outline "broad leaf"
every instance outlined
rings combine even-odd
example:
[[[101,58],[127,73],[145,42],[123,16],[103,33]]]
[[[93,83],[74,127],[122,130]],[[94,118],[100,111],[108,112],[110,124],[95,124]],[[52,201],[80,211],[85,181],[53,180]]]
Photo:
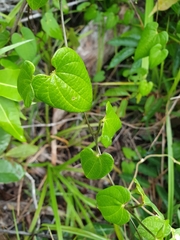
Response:
[[[25,173],[21,165],[14,162],[15,163],[12,163],[4,159],[0,159],[0,183],[8,183],[15,182],[19,181],[23,177]]]
[[[36,10],[40,8],[46,4],[48,0],[27,0],[28,3],[31,9]]]
[[[0,96],[16,101],[18,101],[22,100],[22,99],[17,90],[17,79],[19,74],[19,70],[7,69],[3,69],[5,70],[0,70]]]
[[[98,207],[102,214],[105,219],[106,220],[111,223],[117,224],[118,225],[122,225],[126,223],[130,220],[130,214],[125,208],[125,204],[130,201],[131,197],[130,192],[125,188],[121,186],[111,186],[99,192],[96,197]]]
[[[140,40],[136,49],[135,54],[135,60],[137,60],[141,58],[143,58],[149,55],[151,48],[157,44],[161,44],[163,50],[168,40],[168,33],[165,31],[158,33],[157,29],[158,27],[158,23],[154,22],[152,22],[147,24],[143,32]]]
[[[31,39],[34,41],[29,42],[24,45],[22,45],[18,47],[15,49],[18,54],[21,58],[25,60],[29,60],[32,61],[36,56],[37,50],[37,46],[35,37],[33,33],[29,28],[23,27],[21,29],[22,37],[20,34],[16,33],[15,32],[12,36],[12,41],[13,43],[17,43],[21,42],[25,40]]]
[[[0,49],[0,55],[1,55],[7,52],[20,46],[27,43],[32,41],[32,39],[28,40],[20,42],[7,46]]]
[[[178,2],[178,0],[158,0],[155,5],[151,13],[150,12],[150,16],[157,12],[158,11],[164,11],[168,9],[174,4]]]
[[[84,112],[90,110],[92,103],[92,88],[89,76],[84,64],[82,60],[78,54],[74,50],[64,47],[56,51],[52,59],[52,64],[55,68],[55,71],[52,72],[50,76],[45,75],[41,74],[34,77],[32,84],[35,93],[35,97],[49,105],[55,108],[59,108],[69,112]]]
[[[134,54],[135,49],[131,47],[126,47],[124,48],[112,58],[111,63],[110,61],[109,69],[112,68],[116,67],[116,66],[129,57]]]
[[[5,156],[9,157],[18,158],[22,160],[35,154],[38,150],[38,146],[36,146],[29,144],[22,144],[20,145],[9,150],[5,155]]]
[[[41,20],[41,24],[43,29],[48,35],[49,36],[53,38],[61,40],[63,39],[62,35],[62,31],[59,25],[54,17],[52,12],[46,12]]]
[[[168,220],[164,220],[160,218],[157,216],[151,216],[146,218],[141,222],[149,229],[149,231],[153,234],[151,234],[141,225],[138,226],[137,230],[142,238],[148,240],[152,240],[157,239],[161,240],[163,239],[170,234],[171,230],[171,226],[168,224]],[[139,240],[137,233],[135,235]]]
[[[19,93],[23,99],[24,101],[25,106],[28,107],[30,106],[34,98],[34,91],[32,85],[33,74],[35,70],[35,69],[34,65],[30,62],[29,61],[25,61],[22,66],[21,69],[18,79],[17,84],[18,89]]]
[[[4,129],[7,133],[11,134],[12,136],[20,141],[26,141],[23,134],[23,130],[21,127],[19,116],[20,115],[18,107],[16,103],[10,100],[0,97],[0,117],[1,115],[0,122],[0,127]]]
[[[9,144],[11,137],[11,135],[6,132],[1,128],[0,129],[0,154],[2,154],[6,149]]]
[[[91,149],[89,148],[85,148],[80,154],[81,161],[82,167],[84,171],[86,177],[90,179],[99,179],[105,176],[113,169],[114,161],[111,155],[107,153],[104,153],[100,155],[95,152]]]
[[[122,125],[120,120],[116,113],[115,113],[113,108],[109,102],[107,102],[106,107],[106,115],[103,119],[102,121],[103,123],[102,134],[100,140],[103,145],[107,148],[108,147],[112,144],[112,139],[114,135],[121,127],[121,125]]]

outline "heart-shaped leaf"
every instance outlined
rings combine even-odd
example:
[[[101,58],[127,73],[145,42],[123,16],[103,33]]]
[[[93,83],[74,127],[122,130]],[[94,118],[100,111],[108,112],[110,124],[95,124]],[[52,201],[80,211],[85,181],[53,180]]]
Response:
[[[138,231],[138,232],[143,239],[150,240],[159,239],[163,239],[170,234],[171,230],[171,228],[169,224],[168,225],[168,220],[164,220],[160,218],[157,216],[151,216],[146,218],[145,218],[142,222],[144,226],[146,226],[149,230],[149,232],[141,225],[139,225],[137,229]],[[136,232],[135,236],[138,237],[137,233]],[[150,234],[151,231],[152,234]]]
[[[21,165],[14,162],[15,163],[10,163],[10,162],[4,159],[0,159],[0,183],[9,183],[18,181],[23,177],[25,172],[24,171]]]
[[[153,83],[151,82],[147,82],[147,80],[142,80],[139,85],[139,93],[143,96],[147,96],[151,91],[153,87]]]
[[[106,220],[111,223],[117,224],[118,225],[122,225],[126,223],[130,220],[130,214],[125,208],[125,204],[130,201],[131,197],[130,192],[125,188],[121,186],[112,186],[100,191],[96,196],[97,203],[98,207],[102,214],[105,219]]]
[[[86,177],[90,179],[99,179],[105,176],[111,171],[113,167],[114,161],[111,155],[107,153],[104,153],[100,155],[95,152],[91,149],[89,148],[85,148],[80,154],[81,161],[82,167],[84,171]]]
[[[21,29],[22,37],[20,34],[16,33],[15,32],[12,36],[12,43],[19,43],[25,40],[33,39],[33,41],[27,42],[27,43],[20,46],[15,49],[18,54],[22,59],[26,60],[30,60],[30,61],[34,59],[36,55],[37,51],[37,46],[35,37],[33,33],[30,29],[25,27],[21,27]]]
[[[102,144],[107,148],[108,147],[112,144],[112,138],[116,132],[117,131],[121,128],[121,122],[119,118],[114,111],[113,107],[111,106],[110,102],[107,102],[106,107],[106,116],[102,119],[103,123],[102,134],[100,139]]]
[[[49,105],[55,108],[59,108],[71,112],[83,112],[87,111],[91,108],[92,102],[92,88],[89,76],[85,66],[82,60],[78,54],[73,50],[67,47],[64,47],[56,51],[52,59],[52,64],[55,68],[55,71],[52,72],[50,76],[45,75],[41,74],[34,77],[32,84],[35,93],[35,97]]]
[[[24,101],[25,106],[28,107],[30,106],[33,100],[34,96],[34,91],[32,87],[32,82],[33,74],[35,70],[35,69],[34,65],[30,62],[29,61],[25,61],[22,65],[20,73],[18,78],[17,85],[19,93],[23,99]]]
[[[164,61],[168,54],[168,50],[167,49],[163,49],[162,51],[162,47],[161,44],[157,44],[150,50],[149,59],[149,65],[150,69],[152,69]]]
[[[164,48],[168,40],[168,33],[165,31],[163,31],[159,33],[157,32],[158,24],[159,23],[153,22],[149,23],[148,23],[144,29],[142,35],[135,52],[135,60],[137,60],[141,58],[143,58],[149,55],[151,48],[157,44],[161,44],[162,48]]]

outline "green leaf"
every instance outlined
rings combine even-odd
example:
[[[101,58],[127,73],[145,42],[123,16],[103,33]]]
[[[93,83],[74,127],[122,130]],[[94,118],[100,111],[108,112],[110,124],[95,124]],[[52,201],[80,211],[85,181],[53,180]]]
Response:
[[[108,147],[112,144],[112,139],[115,133],[120,129],[122,125],[120,120],[117,115],[114,111],[113,107],[111,106],[110,102],[107,102],[106,107],[106,116],[103,118],[102,123],[103,121],[102,134],[100,138],[101,143],[107,148]]]
[[[0,43],[0,48],[1,48],[7,44],[5,43],[8,43],[10,36],[10,32],[6,30],[0,33],[1,34]]]
[[[1,128],[0,129],[0,154],[2,154],[6,149],[9,144],[11,137],[11,135],[6,132]]]
[[[10,163],[10,162],[4,159],[0,159],[0,182],[3,183],[8,183],[15,182],[19,181],[23,177],[25,173],[22,167],[18,164],[14,162],[15,163]]]
[[[91,4],[90,7],[87,8],[85,12],[84,17],[86,21],[89,21],[96,18],[98,13],[97,9],[97,5],[95,4]]]
[[[129,57],[134,53],[135,49],[131,47],[126,47],[124,48],[118,53],[113,57],[108,68],[111,69],[109,68],[113,68],[115,67],[123,61]]]
[[[126,116],[126,112],[128,104],[128,100],[127,99],[123,99],[120,104],[120,106],[117,112],[118,112],[118,116],[121,118],[121,117],[125,117]]]
[[[159,33],[157,32],[158,24],[157,22],[150,22],[152,23],[148,23],[144,29],[142,35],[135,52],[135,60],[137,60],[141,58],[143,58],[149,55],[151,48],[157,44],[161,44],[162,48],[164,48],[168,40],[168,33],[165,31],[163,31]]]
[[[106,18],[107,16],[106,23],[106,28],[108,29],[112,29],[116,25],[118,21],[118,17],[116,13],[115,15],[113,12],[110,12],[106,13]]]
[[[49,105],[55,108],[59,108],[71,112],[84,112],[90,110],[92,103],[92,88],[89,76],[84,64],[82,60],[78,54],[73,50],[66,47],[57,50],[52,59],[52,64],[55,68],[55,71],[52,72],[50,76],[45,75],[41,74],[34,77],[32,84],[35,93],[35,97]]]
[[[93,150],[89,148],[86,148],[82,151],[81,151],[80,155],[82,167],[84,171],[86,177],[90,179],[99,179],[107,175],[113,168],[114,161],[111,155],[107,153],[104,153],[100,155],[93,151]]]
[[[2,97],[0,97],[0,117],[1,115],[0,122],[0,127],[2,128],[7,132],[20,141],[26,141],[23,134],[23,130],[21,127],[21,125],[19,117],[20,113],[19,112],[18,105],[14,102],[8,99],[6,99]]]
[[[138,40],[140,40],[132,37],[118,37],[116,38],[115,38],[109,41],[108,43],[113,46],[119,47],[122,46],[130,47],[134,48],[132,47],[137,47],[138,43]]]
[[[48,0],[37,0],[39,1],[35,0],[27,0],[27,1],[29,5],[32,10],[36,10],[40,8],[46,4]]]
[[[151,207],[154,211],[158,214],[159,218],[164,219],[164,217],[162,213],[160,212],[156,206],[157,205],[154,205],[151,201],[146,195],[144,192],[144,191],[140,185],[137,179],[134,179],[134,181],[136,185],[136,189],[137,191],[141,196],[144,204]]]
[[[142,222],[149,230],[153,234],[151,234],[141,225],[138,226],[137,230],[142,238],[146,239],[147,240],[152,240],[157,239],[162,240],[167,236],[169,235],[171,231],[171,227],[168,223],[168,220],[164,220],[160,218],[157,216],[152,216],[145,218]],[[135,235],[139,240],[137,233],[135,233]]]
[[[89,5],[90,7],[90,2],[82,2],[84,3],[80,3],[77,7],[76,10],[79,12],[81,12],[85,10]]]
[[[136,157],[137,155],[135,151],[128,147],[123,147],[122,150],[125,157],[130,160]]]
[[[128,174],[132,174],[134,171],[135,167],[135,163],[131,161],[132,162],[129,162],[123,161],[121,165],[122,167],[122,172]]]
[[[103,71],[98,71],[100,72],[96,73],[93,79],[93,82],[103,82],[101,81],[105,80],[105,72]]]
[[[147,80],[141,80],[140,84],[139,85],[139,93],[143,96],[147,96],[151,91],[153,87],[153,83],[150,81],[151,82],[147,82]]]
[[[0,70],[0,96],[16,101],[18,101],[22,100],[22,99],[17,90],[17,79],[19,74],[19,70],[7,69],[3,69],[5,70]]]
[[[157,66],[165,60],[165,59],[168,55],[168,50],[166,49],[162,49],[162,48],[161,44],[157,44],[151,48],[149,58],[149,65],[150,69],[152,69]]]
[[[38,150],[39,149],[38,146],[36,146],[29,144],[22,144],[20,145],[9,150],[9,151],[4,155],[8,157],[19,158],[22,160],[26,159],[26,158],[31,156],[35,154]]]
[[[122,225],[126,223],[130,220],[130,214],[125,208],[125,204],[130,201],[131,197],[130,192],[125,188],[121,186],[112,186],[100,191],[96,196],[97,203],[98,207],[102,214],[105,219],[106,220],[111,223],[117,224],[118,225]]]
[[[12,41],[13,43],[17,43],[21,42],[25,40],[32,39],[33,41],[26,43],[28,44],[22,45],[20,46],[15,49],[17,53],[22,59],[27,60],[32,60],[36,57],[37,51],[37,46],[35,37],[33,33],[29,28],[23,27],[21,29],[22,37],[20,34],[16,33],[15,32],[12,36]]]
[[[20,42],[7,46],[0,49],[0,55],[1,55],[9,51],[22,45],[32,41],[32,39],[31,39],[29,40],[28,40]]]
[[[61,28],[60,27],[53,15],[53,13],[49,11],[50,12],[46,12],[41,20],[41,24],[43,29],[50,37],[61,40],[63,39],[62,34]]]
[[[33,74],[35,70],[35,69],[34,65],[30,62],[29,61],[25,61],[22,65],[18,79],[17,84],[18,89],[19,93],[23,99],[24,101],[25,106],[28,107],[30,106],[34,98],[34,91],[32,85]]]

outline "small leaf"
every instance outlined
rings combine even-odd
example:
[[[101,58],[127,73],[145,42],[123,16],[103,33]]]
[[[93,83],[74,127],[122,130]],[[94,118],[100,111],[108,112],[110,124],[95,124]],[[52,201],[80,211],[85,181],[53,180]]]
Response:
[[[151,82],[147,82],[147,80],[142,80],[139,85],[139,93],[143,96],[147,96],[151,91],[153,87],[153,83]]]
[[[23,177],[25,173],[23,169],[20,164],[14,163],[16,162],[12,163],[4,159],[0,159],[0,183],[8,183],[15,182],[19,181]]]
[[[0,129],[0,154],[2,154],[6,149],[9,144],[11,137],[11,135],[6,132],[1,128]]]
[[[164,11],[168,9],[174,4],[178,2],[178,0],[158,0],[155,5],[152,11],[149,15],[149,17],[151,16],[158,11]]]
[[[27,1],[29,5],[32,10],[36,10],[40,8],[46,4],[48,0],[38,0],[40,1],[34,0],[27,0]]]
[[[93,79],[93,82],[102,82],[105,78],[105,72],[103,71],[98,71],[100,72],[96,73]]]
[[[112,144],[112,139],[114,135],[121,127],[121,125],[122,125],[120,120],[114,111],[113,107],[111,106],[110,102],[107,102],[106,107],[106,116],[103,118],[102,123],[103,121],[102,134],[100,140],[103,145],[107,148],[108,147]]]
[[[51,37],[57,39],[62,40],[62,32],[60,27],[53,15],[53,13],[49,11],[50,12],[46,12],[41,20],[41,24],[44,31]]]
[[[104,153],[100,155],[95,152],[91,149],[90,148],[86,148],[82,151],[81,151],[80,155],[82,167],[84,171],[86,177],[90,179],[99,179],[105,176],[111,171],[113,167],[114,161],[111,155],[107,153]]]
[[[36,55],[37,51],[37,46],[35,37],[33,33],[29,28],[23,27],[21,29],[22,37],[20,34],[16,33],[15,32],[12,36],[12,42],[14,43],[18,43],[24,41],[24,40],[33,39],[33,41],[29,42],[24,45],[22,45],[18,47],[15,49],[17,53],[22,59],[26,60],[30,60],[30,61],[34,59]]]
[[[157,44],[151,48],[149,56],[149,65],[150,69],[152,69],[157,66],[164,61],[168,54],[168,50],[166,49],[162,49],[162,48],[161,44]]]
[[[128,174],[132,174],[134,171],[135,167],[135,163],[131,161],[132,162],[129,162],[123,161],[121,165],[122,165],[122,172]]]
[[[22,160],[33,155],[38,151],[38,147],[30,144],[22,144],[20,145],[9,150],[9,151],[4,155],[8,157],[19,158]]]
[[[126,223],[130,220],[130,214],[125,208],[125,204],[130,201],[131,197],[130,192],[125,188],[121,186],[112,186],[100,191],[96,196],[97,203],[98,207],[102,214],[105,219],[106,220],[111,223],[119,225],[122,225]]]
[[[23,134],[23,130],[21,127],[19,116],[20,115],[18,107],[16,103],[10,100],[0,97],[0,117],[1,115],[0,122],[0,127],[4,129],[7,132],[20,141],[26,141]]]
[[[157,216],[152,216],[145,218],[142,222],[149,230],[152,234],[151,234],[141,225],[138,226],[137,230],[142,238],[147,239],[145,240],[163,239],[170,234],[171,230],[171,228],[169,224],[167,224],[167,220],[164,220],[160,218]],[[161,231],[161,236],[159,239],[158,236],[160,234]],[[138,237],[137,233],[136,232],[135,236]]]
[[[4,70],[0,70],[0,96],[16,101],[18,101],[22,100],[20,95],[19,94],[17,90],[17,80],[19,73],[19,69],[2,69]]]
[[[90,110],[92,103],[92,88],[89,76],[84,64],[82,60],[78,54],[74,50],[64,47],[56,51],[52,59],[52,64],[55,68],[55,72],[52,72],[50,76],[44,75],[43,74],[37,75],[33,78],[32,85],[35,93],[35,97],[49,105],[55,108],[59,108],[71,112],[84,112]]]
[[[34,65],[30,62],[28,61],[26,61],[22,64],[20,73],[18,78],[17,85],[19,93],[23,99],[24,101],[25,106],[28,107],[30,106],[34,98],[34,91],[32,87],[32,82],[33,74],[35,70],[35,69]]]
[[[129,57],[134,53],[135,49],[131,47],[126,47],[124,48],[118,53],[113,57],[110,63],[108,68],[111,69],[109,68],[113,68],[115,67],[123,61]]]

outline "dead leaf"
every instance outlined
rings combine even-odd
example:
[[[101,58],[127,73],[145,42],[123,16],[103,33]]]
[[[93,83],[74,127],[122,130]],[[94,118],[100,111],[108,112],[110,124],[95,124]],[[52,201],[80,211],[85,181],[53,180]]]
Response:
[[[160,11],[164,11],[168,9],[174,4],[178,2],[178,0],[158,0],[155,5],[153,9],[149,15],[149,17],[153,15],[155,12]]]

